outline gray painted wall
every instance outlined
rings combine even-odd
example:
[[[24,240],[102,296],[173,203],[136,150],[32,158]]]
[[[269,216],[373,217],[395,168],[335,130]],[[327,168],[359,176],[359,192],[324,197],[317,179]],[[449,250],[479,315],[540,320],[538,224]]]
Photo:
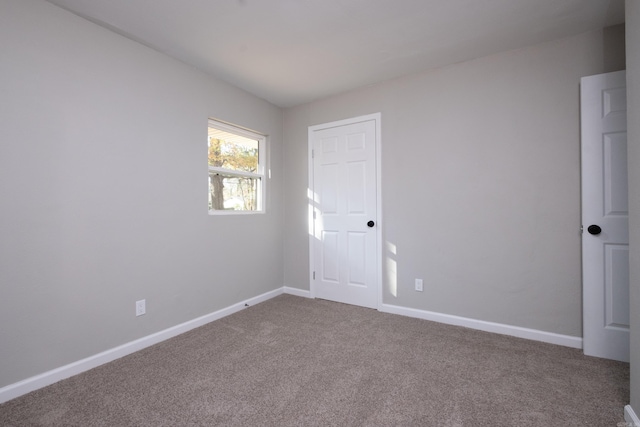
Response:
[[[282,227],[282,110],[158,53],[40,0],[1,0],[0,5],[0,213],[0,387],[64,365],[283,286]],[[206,125],[211,115],[270,135],[272,177],[266,214],[239,217],[207,215]],[[147,315],[135,318],[134,301],[147,298]]]
[[[626,68],[625,32],[625,24],[614,25],[603,29],[603,72],[610,72],[622,70]]]
[[[308,289],[308,237],[306,233],[307,149],[307,126],[380,111],[382,115],[382,190],[384,247],[396,250],[384,252],[384,303],[580,337],[581,331],[581,290],[579,78],[604,72],[603,35],[602,30],[516,51],[511,51],[388,82],[286,110],[284,118],[285,146],[285,223],[289,225],[285,243],[285,285]],[[424,293],[413,291],[414,278],[424,278]],[[395,261],[397,272],[387,267]]]
[[[631,405],[636,415],[640,416],[640,2],[633,0],[627,0],[625,4],[626,8],[626,41],[627,63],[628,141],[629,202],[630,216],[629,222],[630,238],[630,305],[631,327]]]

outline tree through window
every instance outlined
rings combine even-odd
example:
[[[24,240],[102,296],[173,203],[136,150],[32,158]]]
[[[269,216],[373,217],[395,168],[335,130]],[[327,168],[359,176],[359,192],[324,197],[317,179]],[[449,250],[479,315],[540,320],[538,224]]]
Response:
[[[263,196],[265,161],[265,136],[225,123],[209,119],[208,134],[209,206],[209,212],[214,213],[234,211],[245,212],[258,212],[263,211]]]

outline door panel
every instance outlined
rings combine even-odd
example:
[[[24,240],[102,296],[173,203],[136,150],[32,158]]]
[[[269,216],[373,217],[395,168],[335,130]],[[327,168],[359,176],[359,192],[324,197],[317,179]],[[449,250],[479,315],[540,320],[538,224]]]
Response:
[[[348,282],[350,285],[361,286],[366,286],[366,270],[367,266],[366,253],[366,233],[358,232],[347,232],[347,243],[348,263],[349,269]]]
[[[581,114],[582,222],[584,230],[582,240],[583,262],[583,345],[585,354],[593,356],[625,361],[629,361],[629,268],[628,245],[628,208],[625,71],[581,78]],[[589,230],[589,225],[598,225],[602,232],[593,234]]]
[[[324,215],[337,214],[338,210],[338,197],[339,193],[338,189],[339,171],[339,164],[323,164],[321,167],[320,179],[322,180],[323,184],[321,188],[322,211]]]
[[[367,221],[376,221],[377,204],[376,147],[376,121],[371,119],[350,121],[310,127],[310,143],[313,155],[312,188],[315,199],[312,244],[312,267],[316,273],[312,285],[312,294],[317,297],[367,307],[377,307],[378,296],[377,233],[376,227],[368,227]]]
[[[605,177],[604,196],[604,216],[628,216],[628,204],[627,157],[626,132],[619,133],[610,133],[604,135],[604,179]]]
[[[346,165],[348,174],[347,187],[348,194],[347,201],[348,204],[347,211],[349,215],[364,215],[366,212],[366,162],[351,162]]]
[[[628,245],[605,244],[605,268],[606,272],[605,281],[605,327],[622,329],[625,333],[629,327],[629,250]]]
[[[321,271],[322,273],[321,277],[323,281],[337,283],[339,279],[339,274],[338,270],[339,262],[338,258],[339,256],[339,250],[338,246],[339,242],[339,233],[336,231],[332,231],[322,230],[322,248],[323,252],[321,257],[322,265]]]

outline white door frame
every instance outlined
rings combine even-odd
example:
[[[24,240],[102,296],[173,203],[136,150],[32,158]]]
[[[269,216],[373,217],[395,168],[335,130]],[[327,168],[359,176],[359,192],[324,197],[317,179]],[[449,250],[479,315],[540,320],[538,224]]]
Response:
[[[314,214],[316,214],[316,199],[313,191],[314,187],[314,163],[312,154],[313,146],[313,132],[323,129],[353,124],[373,120],[375,124],[376,172],[376,270],[377,304],[376,308],[379,310],[382,304],[382,229],[383,225],[382,216],[381,185],[381,112],[370,114],[308,127],[308,213],[309,235],[309,274],[310,294],[311,298],[316,298],[316,287],[314,277],[315,265],[314,222]]]

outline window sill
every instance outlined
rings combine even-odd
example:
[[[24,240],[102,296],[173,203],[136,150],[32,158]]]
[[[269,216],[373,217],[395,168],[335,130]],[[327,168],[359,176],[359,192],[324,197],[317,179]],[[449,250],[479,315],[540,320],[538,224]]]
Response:
[[[210,210],[209,209],[208,214],[212,216],[216,216],[221,215],[221,216],[234,215],[257,215],[266,213],[263,211],[251,211],[229,210]]]

